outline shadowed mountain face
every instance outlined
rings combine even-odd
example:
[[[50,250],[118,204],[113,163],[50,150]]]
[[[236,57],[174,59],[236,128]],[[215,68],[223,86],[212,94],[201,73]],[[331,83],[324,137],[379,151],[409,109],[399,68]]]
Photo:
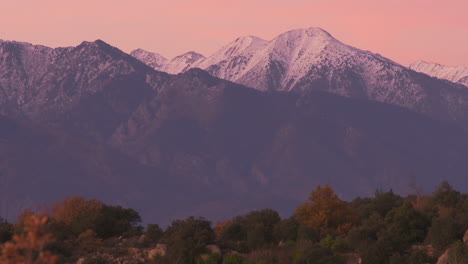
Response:
[[[401,193],[430,190],[442,180],[447,180],[463,191],[468,190],[464,177],[468,172],[468,140],[465,131],[455,123],[443,122],[396,106],[359,99],[351,99],[329,93],[313,91],[294,93],[273,91],[263,92],[213,77],[203,70],[193,69],[178,75],[169,75],[155,71],[120,51],[98,40],[73,48],[53,49],[21,43],[0,42],[0,83],[1,87],[0,152],[1,193],[4,199],[3,211],[16,212],[19,206],[36,205],[73,195],[83,195],[129,206],[141,211],[145,221],[166,224],[172,219],[193,215],[202,215],[217,220],[253,209],[271,207],[287,215],[318,184],[330,183],[344,199],[371,194],[377,188],[391,188]],[[418,73],[417,78],[427,78],[427,89],[438,90],[430,77]]]

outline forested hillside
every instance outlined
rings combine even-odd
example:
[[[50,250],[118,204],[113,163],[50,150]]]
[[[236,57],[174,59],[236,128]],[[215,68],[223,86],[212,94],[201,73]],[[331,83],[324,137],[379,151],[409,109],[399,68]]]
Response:
[[[175,220],[168,226],[163,228],[155,222],[143,226],[139,213],[130,208],[105,204],[97,200],[74,197],[56,203],[37,212],[25,211],[15,223],[0,221],[1,263],[69,263],[92,264],[118,263],[179,264],[301,264],[318,263],[323,264],[356,263],[371,264],[375,263],[388,264],[404,263],[417,264],[433,263],[444,264],[468,264],[468,194],[461,193],[443,181],[431,195],[416,194],[402,197],[391,191],[386,192],[377,190],[372,197],[358,198],[348,202],[340,199],[329,185],[315,187],[305,202],[297,206],[293,215],[283,219],[276,211],[269,209],[255,210],[214,224],[202,217],[191,217],[181,220]]]

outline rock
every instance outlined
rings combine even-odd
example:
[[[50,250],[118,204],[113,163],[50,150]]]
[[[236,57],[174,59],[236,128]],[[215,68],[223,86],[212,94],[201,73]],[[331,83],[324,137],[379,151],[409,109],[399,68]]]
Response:
[[[448,264],[448,260],[449,252],[450,248],[448,249],[439,257],[437,263],[435,264]]]
[[[76,263],[77,264],[83,264],[85,260],[86,259],[82,257],[78,259]]]
[[[165,256],[166,254],[167,246],[164,244],[157,244],[155,248],[150,250],[148,253],[148,259],[154,259],[157,255],[161,256]]]
[[[361,258],[358,254],[354,253],[348,253],[350,254],[345,254],[346,258],[346,264],[360,264],[362,263],[362,259]]]
[[[468,245],[468,230],[467,230],[464,235],[463,240],[464,244],[467,245]]]
[[[138,240],[139,245],[140,244],[144,244],[146,240],[146,236],[144,234],[140,236]]]
[[[220,246],[214,245],[207,245],[206,248],[212,253],[210,254],[215,254],[222,255],[221,250],[219,247]]]
[[[215,254],[221,256],[222,256],[222,253],[220,247],[216,245],[207,245],[206,248],[210,253],[208,253],[200,255],[200,258],[205,261],[211,256],[209,255]]]

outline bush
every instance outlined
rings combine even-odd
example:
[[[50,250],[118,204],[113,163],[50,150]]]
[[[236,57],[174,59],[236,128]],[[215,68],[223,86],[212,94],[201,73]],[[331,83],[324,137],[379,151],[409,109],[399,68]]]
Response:
[[[114,264],[110,258],[110,257],[102,255],[98,255],[87,258],[86,258],[83,263],[84,264]]]
[[[198,219],[191,217],[185,220],[178,220],[174,221],[164,234],[164,237],[167,243],[168,249],[168,257],[173,263],[180,264],[194,264],[200,255],[201,254],[206,252],[206,246],[214,242],[215,235],[210,225],[210,222],[201,218]]]
[[[141,223],[141,218],[139,214],[134,210],[130,208],[126,209],[119,206],[112,206],[104,205],[100,212],[96,218],[94,225],[94,230],[100,238],[106,239],[111,237],[122,236],[129,237],[139,235],[142,233],[142,226],[138,225]]]
[[[455,222],[453,218],[449,216],[445,217],[433,217],[431,228],[430,226],[426,240],[426,241],[432,245],[436,250],[443,251],[449,245],[457,240],[458,233],[454,223]]]
[[[338,264],[345,263],[345,259],[342,257],[336,255],[329,249],[323,247],[318,244],[309,242],[299,244],[298,249],[294,255],[292,263],[297,264],[308,264],[312,263],[323,264]]]
[[[274,236],[276,241],[281,241],[285,242],[290,241],[297,241],[298,231],[300,224],[292,217],[281,221],[275,225],[274,230]]]
[[[11,240],[13,235],[13,225],[9,223],[4,219],[0,217],[0,244],[4,243]]]
[[[145,234],[145,238],[152,243],[155,243],[159,241],[163,236],[163,230],[156,224],[148,224]]]
[[[243,216],[239,216],[233,219],[233,222],[224,227],[221,233],[219,241],[223,246],[242,252],[263,248],[276,244],[279,240],[277,238],[278,230],[276,228],[281,220],[278,213],[276,211],[269,209],[254,211]]]
[[[224,258],[223,264],[244,264],[246,262],[245,259],[236,254],[232,254]]]

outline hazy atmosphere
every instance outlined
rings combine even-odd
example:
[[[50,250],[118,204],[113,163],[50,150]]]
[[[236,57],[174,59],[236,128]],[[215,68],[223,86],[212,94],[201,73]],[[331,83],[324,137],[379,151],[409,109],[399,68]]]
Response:
[[[285,31],[297,28],[322,27],[344,43],[380,54],[406,66],[417,60],[425,60],[450,65],[468,65],[467,31],[468,23],[467,14],[468,0],[394,0],[390,1],[360,0],[351,1],[329,0],[236,0],[137,0],[133,1],[119,0],[88,0],[74,1],[52,0],[2,0],[0,14],[0,39],[22,41],[54,47],[63,46],[74,46],[85,40],[91,41],[101,39],[127,52],[139,48],[157,52],[168,58],[193,50],[208,56],[225,44],[239,36],[252,35],[268,40]]]
[[[468,264],[468,0],[131,0],[0,0],[0,264]]]

